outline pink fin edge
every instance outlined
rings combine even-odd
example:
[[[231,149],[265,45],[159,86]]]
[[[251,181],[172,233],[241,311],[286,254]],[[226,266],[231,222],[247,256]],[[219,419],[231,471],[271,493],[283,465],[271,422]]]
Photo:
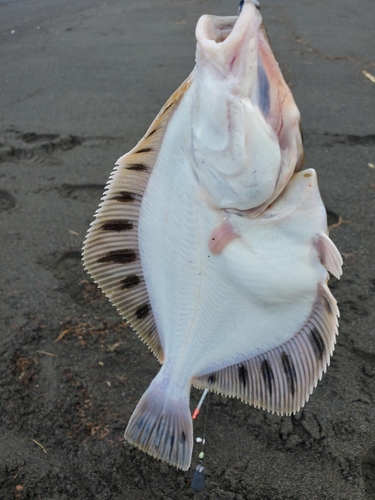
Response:
[[[317,250],[321,261],[325,268],[339,280],[342,273],[342,269],[343,261],[341,256],[337,248],[330,238],[324,233],[320,233],[317,237],[314,242],[315,247]]]

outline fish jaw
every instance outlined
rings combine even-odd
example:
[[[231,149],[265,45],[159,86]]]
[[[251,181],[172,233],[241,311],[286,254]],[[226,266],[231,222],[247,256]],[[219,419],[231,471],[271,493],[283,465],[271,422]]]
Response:
[[[199,19],[196,27],[197,49],[196,60],[198,68],[214,73],[214,78],[218,73],[224,78],[231,78],[231,91],[239,96],[248,97],[250,92],[254,92],[257,81],[258,45],[257,34],[261,27],[262,19],[260,15],[253,5],[247,4],[240,16],[222,16],[204,15]]]
[[[214,206],[221,209],[251,210],[260,213],[283,189],[294,171],[300,169],[303,155],[299,121],[299,111],[282,76],[267,39],[259,11],[252,2],[246,2],[239,17],[201,16],[196,29],[197,44],[195,78],[192,86],[191,143],[195,171],[203,187],[211,198]]]

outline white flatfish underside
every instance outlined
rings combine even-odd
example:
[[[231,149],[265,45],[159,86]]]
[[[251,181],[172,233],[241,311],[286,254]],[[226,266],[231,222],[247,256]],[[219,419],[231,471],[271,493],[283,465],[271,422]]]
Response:
[[[137,146],[119,160],[108,182],[103,198],[84,243],[83,258],[85,267],[120,313],[155,354],[163,366],[136,407],[125,433],[125,439],[152,455],[186,471],[190,464],[193,442],[189,397],[191,385],[240,398],[244,401],[273,412],[289,414],[297,411],[306,401],[327,367],[334,348],[339,314],[336,302],[327,286],[328,271],[340,278],[342,260],[338,251],[327,235],[326,215],[320,196],[315,173],[312,169],[300,172],[303,157],[298,121],[299,114],[261,30],[259,41],[268,78],[277,82],[270,94],[270,109],[284,117],[284,128],[267,129],[273,118],[262,124],[266,143],[269,135],[271,143],[280,147],[282,166],[272,194],[260,207],[253,206],[248,212],[220,208],[212,202],[205,170],[204,119],[199,132],[186,124],[202,119],[196,99],[200,89],[196,69],[169,99]],[[253,5],[245,4],[238,33],[250,16],[258,16]],[[215,181],[216,199],[221,199],[219,178],[213,167],[209,173]],[[199,155],[195,144],[199,144],[199,133],[204,139]],[[263,111],[253,115],[262,118],[268,101],[263,99]],[[233,190],[241,185],[229,176]],[[265,181],[258,171],[259,183]]]

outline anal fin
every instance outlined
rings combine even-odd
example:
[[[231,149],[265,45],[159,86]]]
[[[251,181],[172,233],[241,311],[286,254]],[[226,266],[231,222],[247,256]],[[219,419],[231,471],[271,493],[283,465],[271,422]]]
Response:
[[[306,402],[329,365],[337,334],[337,320],[339,313],[335,300],[326,285],[319,285],[317,296],[313,306],[311,314],[305,325],[286,342],[264,353],[218,371],[194,378],[193,385],[201,389],[208,389],[226,396],[237,397],[243,401],[264,409],[281,414],[289,414],[297,412]]]

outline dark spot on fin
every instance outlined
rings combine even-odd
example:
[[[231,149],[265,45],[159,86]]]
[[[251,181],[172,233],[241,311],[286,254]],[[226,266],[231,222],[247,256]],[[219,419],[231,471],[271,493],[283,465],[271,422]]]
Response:
[[[162,436],[160,434],[161,427],[164,422],[165,417],[163,416],[165,415],[161,415],[161,416],[157,425],[156,432],[155,440],[156,439],[159,437],[159,441],[160,440]],[[164,427],[164,425],[163,425],[163,429]]]
[[[104,231],[119,231],[117,232],[129,230],[133,228],[133,223],[127,220],[111,220],[113,221],[109,221],[102,224],[101,229]]]
[[[121,289],[128,289],[133,287],[139,284],[140,283],[140,279],[137,275],[133,274],[128,276],[122,280],[121,281]]]
[[[126,203],[134,201],[136,199],[135,196],[137,196],[133,193],[125,191],[121,191],[118,195],[116,195],[113,199],[120,202]]]
[[[146,153],[152,151],[152,149],[150,148],[145,148],[141,149],[137,151],[135,151],[135,154],[144,153]]]
[[[129,170],[141,171],[145,171],[149,168],[147,166],[143,164],[138,163],[136,164],[132,164],[126,167]]]
[[[245,387],[246,387],[248,374],[246,367],[242,364],[238,367],[238,373],[239,379],[243,385]]]
[[[125,264],[133,262],[136,260],[137,256],[134,250],[124,249],[126,250],[117,250],[108,252],[107,254],[97,260],[100,263],[106,263]]]
[[[145,304],[141,306],[136,310],[136,317],[139,319],[143,319],[149,314],[150,308],[149,304]]]
[[[290,357],[284,351],[281,356],[282,363],[283,367],[285,373],[292,397],[294,397],[295,391],[295,386],[297,379],[297,377],[294,365]]]
[[[170,440],[170,457],[172,454],[173,450],[173,446],[175,437],[174,434],[172,434]]]
[[[310,331],[310,333],[309,338],[314,351],[316,356],[320,359],[322,359],[324,351],[324,344],[321,336],[317,329],[313,326]]]
[[[209,384],[213,384],[216,380],[216,377],[214,373],[213,373],[211,374],[210,374],[208,378],[208,382]]]
[[[153,129],[149,134],[147,137],[148,138],[152,136],[157,130],[158,129]]]
[[[272,385],[274,381],[274,377],[272,369],[268,361],[266,359],[262,361],[261,367],[261,371],[263,378],[268,390],[269,394],[272,395]]]
[[[141,417],[138,421],[136,425],[138,429],[141,429],[143,427],[144,423],[144,417]]]
[[[174,103],[172,101],[172,103],[168,105],[164,111],[164,113],[169,109],[171,108],[171,105],[172,107]]]

